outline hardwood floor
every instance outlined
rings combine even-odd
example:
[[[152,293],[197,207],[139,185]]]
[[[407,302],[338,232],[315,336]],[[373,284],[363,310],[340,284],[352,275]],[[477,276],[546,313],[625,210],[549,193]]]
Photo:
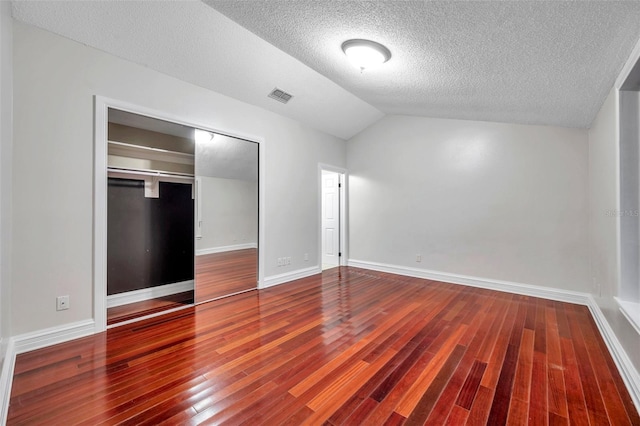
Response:
[[[193,303],[199,303],[256,287],[257,283],[257,249],[240,250],[197,256],[195,260],[196,280],[195,292],[183,293],[115,307],[107,309],[107,324],[111,325]]]
[[[107,326],[152,314],[180,307],[194,303],[194,291],[188,291],[167,296],[128,304],[109,308],[107,310]]]
[[[232,251],[196,256],[195,262],[196,278],[196,303],[204,302],[216,298],[246,290],[256,288],[257,284],[257,249],[244,249]]]
[[[9,413],[8,424],[251,424],[407,425],[424,424],[543,424],[640,425],[640,418],[586,307],[516,295],[344,267],[298,281],[259,291],[245,293],[109,330],[100,334],[17,356]]]

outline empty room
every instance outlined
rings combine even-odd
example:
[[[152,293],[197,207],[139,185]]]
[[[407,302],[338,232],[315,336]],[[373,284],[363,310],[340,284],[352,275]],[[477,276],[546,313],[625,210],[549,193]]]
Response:
[[[383,1],[152,0],[144,1],[0,1],[0,425],[218,424],[311,425],[640,425],[640,1]]]

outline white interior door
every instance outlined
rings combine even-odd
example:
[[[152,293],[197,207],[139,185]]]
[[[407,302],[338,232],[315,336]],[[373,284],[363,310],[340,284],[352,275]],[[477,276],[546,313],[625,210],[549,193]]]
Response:
[[[339,230],[340,218],[340,174],[333,172],[322,170],[322,269],[325,269],[339,266],[340,228]]]

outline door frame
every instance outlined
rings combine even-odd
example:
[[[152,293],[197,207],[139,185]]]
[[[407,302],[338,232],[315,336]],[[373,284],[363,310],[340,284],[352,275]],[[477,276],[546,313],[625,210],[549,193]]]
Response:
[[[264,230],[265,218],[264,198],[265,178],[265,143],[264,138],[225,128],[219,128],[193,120],[187,117],[153,109],[123,101],[95,95],[94,100],[94,160],[93,183],[93,302],[94,332],[98,333],[107,330],[107,203],[108,109],[112,108],[132,113],[146,116],[228,136],[247,140],[258,144],[259,177],[258,188],[258,275],[257,289],[261,288],[264,281],[265,234]]]
[[[337,173],[341,175],[339,197],[340,206],[339,211],[339,251],[340,255],[338,259],[338,266],[347,266],[348,244],[347,238],[348,234],[348,225],[346,220],[348,212],[348,173],[347,169],[323,163],[318,163],[318,209],[317,207],[318,215],[317,227],[318,231],[318,266],[322,271],[322,254],[323,250],[322,235],[322,188],[323,184],[322,175],[322,171],[327,171]]]

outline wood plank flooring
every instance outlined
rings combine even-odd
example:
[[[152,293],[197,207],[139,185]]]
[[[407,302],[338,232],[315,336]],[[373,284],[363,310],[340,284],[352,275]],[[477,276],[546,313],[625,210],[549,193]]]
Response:
[[[112,307],[107,309],[107,326],[152,314],[180,307],[194,303],[194,291],[188,291],[158,298]]]
[[[255,288],[257,284],[257,249],[245,249],[197,256],[195,260],[196,278],[195,292],[183,293],[120,306],[107,309],[107,324],[111,325],[122,322],[193,303],[200,303],[250,289]]]
[[[195,256],[195,263],[196,279],[195,296],[196,304],[257,287],[257,249],[244,249],[226,252]]]
[[[17,356],[7,424],[147,424],[238,424],[417,425],[587,424],[640,425],[640,418],[586,307],[529,297],[343,267],[288,284],[241,294],[117,328],[97,335]]]

